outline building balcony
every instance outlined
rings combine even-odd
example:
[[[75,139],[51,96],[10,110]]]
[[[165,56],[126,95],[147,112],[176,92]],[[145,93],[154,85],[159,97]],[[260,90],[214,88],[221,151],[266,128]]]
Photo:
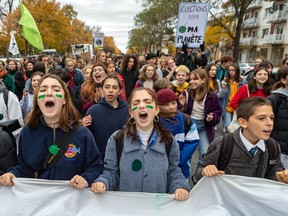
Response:
[[[249,10],[254,9],[258,9],[262,7],[263,3],[262,4],[261,0],[253,0],[249,6],[248,6],[246,11]]]
[[[259,19],[257,18],[249,18],[251,19],[244,20],[243,23],[243,29],[254,28],[260,27],[259,26]]]
[[[271,14],[269,13],[266,18],[268,23],[272,23],[285,22],[287,21],[287,15],[285,11],[282,11],[278,10],[276,11]]]
[[[263,43],[266,44],[281,44],[283,43],[284,35],[282,34],[271,34],[269,35],[265,35],[263,39]]]
[[[257,45],[258,38],[256,37],[250,37],[246,38],[241,38],[240,43],[242,45],[254,45],[252,46]]]

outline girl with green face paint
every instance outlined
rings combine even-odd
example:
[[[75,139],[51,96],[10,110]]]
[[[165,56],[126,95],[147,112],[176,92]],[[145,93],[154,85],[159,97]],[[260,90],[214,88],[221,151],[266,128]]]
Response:
[[[19,151],[19,157],[23,159],[16,167],[11,167],[8,173],[6,173],[1,178],[0,184],[11,186],[13,185],[12,179],[16,177],[31,177],[30,173],[38,173],[38,178],[53,180],[69,180],[70,186],[78,189],[82,189],[91,185],[94,180],[102,173],[103,165],[101,159],[100,153],[97,147],[93,136],[88,128],[80,125],[80,117],[78,112],[72,103],[72,99],[64,82],[56,75],[47,74],[39,81],[39,85],[35,91],[32,109],[26,118],[26,125],[21,132],[21,138],[18,145],[26,151]],[[69,142],[63,143],[63,137],[69,137]],[[55,163],[47,164],[46,159],[48,162],[54,160]],[[60,160],[56,160],[56,156],[59,156]],[[51,168],[43,168],[47,166],[51,165]]]
[[[130,117],[124,128],[120,131],[114,133],[108,141],[106,149],[105,162],[105,166],[103,174],[97,179],[93,183],[91,188],[94,193],[102,193],[108,190],[112,191],[116,189],[120,191],[160,193],[175,193],[175,200],[184,200],[188,198],[190,188],[189,184],[181,173],[181,170],[177,168],[180,156],[178,144],[169,132],[163,129],[161,124],[159,124],[159,119],[158,115],[159,111],[155,94],[151,89],[145,88],[139,88],[132,92],[129,111]],[[120,150],[115,146],[122,143],[123,149],[119,162],[115,153]],[[171,145],[171,151],[166,156],[165,151],[166,146]],[[126,184],[133,177],[133,184]],[[170,186],[176,184],[177,186],[172,191]],[[115,178],[119,180],[116,186]]]

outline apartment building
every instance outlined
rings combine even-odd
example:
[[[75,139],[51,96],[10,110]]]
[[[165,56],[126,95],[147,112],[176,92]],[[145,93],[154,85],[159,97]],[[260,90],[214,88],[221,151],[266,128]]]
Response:
[[[276,0],[273,2],[268,2],[261,0],[254,0],[248,7],[245,14],[241,35],[240,44],[240,62],[252,62],[258,57],[271,61],[275,67],[279,67],[283,58],[288,56],[288,0]]]

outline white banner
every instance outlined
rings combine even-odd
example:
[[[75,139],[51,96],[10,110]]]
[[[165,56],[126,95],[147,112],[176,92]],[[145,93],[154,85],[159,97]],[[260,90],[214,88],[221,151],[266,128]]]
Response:
[[[209,3],[197,3],[185,2],[181,2],[179,6],[178,19],[178,23],[176,28],[175,47],[179,48],[182,47],[183,43],[188,43],[188,48],[199,48],[200,44],[204,43],[204,36],[207,22],[208,14],[210,7]]]
[[[138,193],[120,192],[107,192],[103,194],[95,194],[89,189],[80,190],[70,187],[68,181],[50,181],[46,180],[17,178],[13,187],[0,186],[0,201],[1,205],[0,212],[1,216],[11,215],[15,216],[19,215],[23,216],[30,215],[36,216],[51,215],[56,216],[77,215],[81,216],[88,215],[98,215],[102,216],[123,215],[127,216],[132,215],[166,216],[169,215],[218,216],[228,215],[235,216],[283,215],[287,215],[288,191],[288,185],[273,181],[262,179],[228,175],[223,176],[209,177],[203,178],[194,188],[191,192],[188,201],[177,201],[173,200],[173,195],[167,194]]]
[[[9,47],[9,51],[12,55],[16,55],[19,54],[19,50],[16,40],[14,36],[14,32],[11,32],[10,35],[11,37]]]
[[[104,33],[94,33],[94,47],[103,47],[104,45]]]

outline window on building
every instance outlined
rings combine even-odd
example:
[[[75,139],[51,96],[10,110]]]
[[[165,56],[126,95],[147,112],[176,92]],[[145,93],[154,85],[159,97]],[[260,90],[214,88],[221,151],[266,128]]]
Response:
[[[264,38],[265,35],[268,35],[269,29],[270,28],[264,28],[266,29],[262,29],[262,37],[260,38]]]
[[[268,8],[266,8],[265,11],[265,17],[264,15],[265,19],[270,13],[271,15],[271,9],[273,8],[270,7]]]
[[[276,26],[276,34],[283,34],[283,31],[284,27],[282,26]]]
[[[247,33],[243,32],[243,38],[246,38],[247,37]]]
[[[252,37],[257,37],[257,31],[253,31],[252,33]]]
[[[258,18],[258,11],[254,12],[253,16],[254,18]]]

